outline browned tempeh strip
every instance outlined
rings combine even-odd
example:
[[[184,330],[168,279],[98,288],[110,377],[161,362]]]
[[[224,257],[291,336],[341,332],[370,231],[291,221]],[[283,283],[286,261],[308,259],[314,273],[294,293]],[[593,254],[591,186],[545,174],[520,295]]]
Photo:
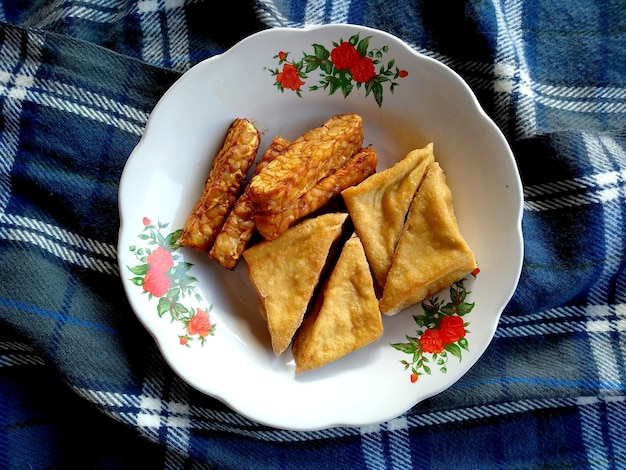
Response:
[[[251,180],[249,193],[258,210],[266,212],[280,212],[309,190],[320,180],[342,165],[351,155],[361,148],[363,140],[362,118],[355,114],[335,115],[325,122],[322,126],[312,129],[296,139],[282,154]]]
[[[240,196],[218,235],[209,253],[209,257],[216,260],[224,267],[231,270],[235,268],[255,229],[255,223],[253,217],[254,205],[250,199],[246,186],[244,193]],[[290,142],[280,136],[276,136],[267,148],[256,167],[253,175],[258,174],[270,162],[286,149]]]
[[[359,183],[376,171],[378,156],[374,149],[369,146],[360,150],[344,163],[344,165],[325,178],[321,180],[310,190],[304,194],[294,203],[279,213],[258,213],[254,216],[257,229],[266,240],[273,240],[285,232],[290,226],[303,217],[310,214],[325,204],[333,197],[345,189]]]
[[[181,245],[205,252],[209,250],[230,211],[241,192],[241,187],[246,175],[256,156],[260,142],[260,134],[253,124],[246,119],[236,118],[231,125],[228,130],[223,146],[215,157],[209,175],[206,180],[203,191],[189,215],[183,227],[183,231],[179,241]]]

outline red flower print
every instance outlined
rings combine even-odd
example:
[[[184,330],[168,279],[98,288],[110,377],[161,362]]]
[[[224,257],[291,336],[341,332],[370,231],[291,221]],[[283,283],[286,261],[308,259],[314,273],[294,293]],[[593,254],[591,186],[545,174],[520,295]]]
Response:
[[[142,290],[142,294],[147,294],[148,301],[156,304],[156,312],[159,317],[170,316],[172,323],[178,323],[179,332],[175,337],[182,346],[189,347],[193,344],[204,346],[208,336],[213,336],[217,326],[211,323],[206,312],[210,312],[213,306],[203,307],[206,311],[202,313],[196,306],[187,304],[194,301],[205,304],[196,286],[197,280],[190,271],[194,264],[185,261],[178,251],[181,247],[179,242],[183,229],[178,229],[165,234],[163,230],[171,224],[158,221],[153,222],[147,217],[142,217],[142,231],[138,238],[143,242],[138,246],[134,244],[129,247],[130,252],[136,257],[138,264],[126,267],[133,275],[128,281]]]
[[[422,347],[422,351],[428,353],[441,353],[444,349],[444,345],[440,336],[439,330],[435,329],[429,329],[424,332],[420,338],[420,342]]]
[[[193,335],[197,334],[202,337],[206,337],[209,333],[212,327],[209,315],[206,311],[197,308],[196,313],[189,322],[187,329],[189,335]]]
[[[376,75],[373,62],[371,58],[367,57],[362,57],[357,63],[350,67],[350,71],[352,76],[354,80],[358,82],[365,83]]]
[[[152,268],[157,269],[163,272],[167,272],[173,265],[173,258],[171,252],[161,247],[159,247],[151,253],[147,258],[147,264]]]
[[[146,274],[144,279],[143,286],[144,291],[148,292],[156,297],[161,297],[165,295],[170,288],[171,284],[170,280],[166,274],[162,271],[158,269],[154,268],[149,268]]]
[[[305,91],[303,85],[307,84],[308,91],[325,90],[330,96],[338,91],[345,97],[365,84],[365,95],[372,97],[381,108],[385,87],[392,93],[399,84],[400,79],[408,76],[409,72],[396,65],[395,59],[383,61],[383,56],[390,50],[388,45],[370,47],[371,36],[361,37],[359,33],[350,36],[345,42],[343,38],[333,42],[331,48],[319,43],[312,44],[312,52],[303,51],[301,57],[281,49],[273,58],[277,63],[276,68],[267,68],[274,80],[274,87],[283,93],[288,89],[293,91],[300,99]]]
[[[442,319],[439,327],[440,329],[440,335],[441,339],[444,344],[451,344],[466,336],[466,332],[464,328],[464,322],[462,318],[453,314],[452,316],[447,316]]]
[[[348,42],[342,42],[339,46],[335,47],[330,53],[330,57],[333,64],[337,69],[349,69],[358,63],[361,57],[359,53],[353,45]]]
[[[467,299],[470,293],[465,286],[466,277],[452,284],[449,288],[449,298],[436,295],[422,303],[423,315],[417,315],[413,317],[417,326],[415,336],[406,336],[408,342],[398,343],[391,343],[392,347],[401,352],[410,355],[411,359],[400,361],[404,368],[411,371],[411,381],[419,381],[424,374],[431,375],[433,368],[438,368],[441,373],[447,373],[449,360],[456,357],[460,362],[465,351],[469,351],[469,344],[468,337],[470,333],[464,329],[470,325],[465,316],[472,311],[475,304]]]
[[[297,68],[293,65],[285,62],[282,72],[279,72],[276,76],[276,81],[284,88],[292,90],[297,90],[306,83],[300,79]]]

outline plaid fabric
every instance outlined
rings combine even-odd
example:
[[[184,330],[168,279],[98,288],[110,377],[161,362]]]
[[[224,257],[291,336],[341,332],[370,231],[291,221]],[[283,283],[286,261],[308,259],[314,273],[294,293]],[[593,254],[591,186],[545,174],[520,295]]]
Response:
[[[626,68],[626,8],[621,0],[506,0],[453,2],[356,0],[352,1],[77,0],[0,1],[0,386],[0,468],[75,468],[369,468],[626,468]],[[465,78],[512,145],[522,176],[526,200],[524,213],[525,259],[519,286],[486,353],[456,385],[389,422],[369,427],[296,432],[267,428],[247,420],[215,400],[198,393],[173,374],[130,309],[123,292],[116,267],[117,191],[123,164],[139,139],[152,106],[180,74],[202,59],[221,52],[241,38],[266,27],[314,25],[333,22],[364,24],[394,33],[420,52],[445,62]]]

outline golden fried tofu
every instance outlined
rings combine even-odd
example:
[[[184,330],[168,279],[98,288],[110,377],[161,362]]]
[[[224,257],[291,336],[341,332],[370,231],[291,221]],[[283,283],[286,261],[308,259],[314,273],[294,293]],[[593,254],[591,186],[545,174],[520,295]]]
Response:
[[[246,261],[250,280],[258,294],[261,314],[266,320],[274,353],[279,356],[290,344],[294,334],[301,324],[335,241],[340,237],[347,217],[347,213],[330,213],[307,219],[292,227],[280,237],[272,241],[262,241],[244,251],[243,257]]]
[[[375,341],[382,335],[383,330],[382,317],[380,313],[372,276],[361,242],[354,234],[344,245],[337,262],[325,284],[315,307],[304,320],[294,339],[292,350],[296,365],[296,374],[319,367]]]
[[[453,207],[452,195],[446,181],[445,175],[438,163],[434,162],[430,166],[412,203],[399,239],[380,303],[381,312],[387,315],[393,315],[462,279],[477,267],[474,255],[460,232]]]
[[[421,149],[413,150],[392,167],[371,176],[359,184],[341,192],[356,231],[363,244],[369,262],[375,277],[381,287],[385,286],[393,255],[411,202],[427,168],[434,160],[433,145],[432,143]]]

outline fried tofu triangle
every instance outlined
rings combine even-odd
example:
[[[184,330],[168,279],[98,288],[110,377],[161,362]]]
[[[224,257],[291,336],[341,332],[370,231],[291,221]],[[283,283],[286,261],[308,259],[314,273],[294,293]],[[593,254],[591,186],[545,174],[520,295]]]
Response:
[[[417,149],[410,152],[400,161],[393,166],[371,176],[358,185],[346,189],[341,193],[356,230],[362,241],[369,262],[377,282],[381,287],[385,286],[388,272],[391,267],[393,255],[411,202],[429,165],[434,161],[433,145],[432,143],[421,149]]]
[[[280,212],[313,187],[321,179],[327,176],[335,169],[343,165],[348,158],[362,147],[363,137],[362,118],[355,114],[345,114],[332,117],[321,126],[310,130],[292,142],[290,146],[261,172],[250,180],[249,187],[250,196],[259,211],[276,213]]]
[[[202,192],[183,226],[183,230],[180,240],[180,244],[204,252],[208,252],[228,215],[240,194],[242,185],[248,171],[255,159],[260,142],[260,134],[253,124],[246,119],[236,118],[229,128],[222,147],[214,159]]]
[[[382,335],[383,329],[382,318],[379,309],[372,276],[361,242],[354,234],[345,244],[334,268],[324,286],[317,305],[304,320],[294,339],[292,350],[296,366],[296,374],[322,366],[377,340]]]
[[[378,160],[378,156],[374,149],[370,147],[361,149],[352,156],[339,168],[326,177],[322,179],[312,188],[304,194],[291,205],[278,213],[256,213],[254,217],[258,231],[268,241],[276,238],[286,231],[289,227],[302,218],[310,214],[324,205],[333,197],[345,189],[359,183],[369,176],[375,173]]]
[[[208,256],[216,260],[225,268],[232,270],[236,267],[242,254],[255,231],[256,225],[254,219],[254,205],[251,200],[246,186],[244,193],[240,196],[217,236]],[[265,166],[283,152],[289,144],[288,140],[280,136],[276,136],[265,151],[253,173],[258,174]]]
[[[289,346],[296,331],[301,324],[328,258],[331,249],[340,236],[347,217],[347,213],[329,213],[313,218],[307,219],[292,227],[280,237],[272,241],[262,241],[244,251],[243,256],[247,264],[249,278],[258,295],[260,312],[267,322],[273,351],[278,356]]]
[[[442,289],[463,278],[477,267],[474,255],[461,234],[453,208],[452,196],[443,171],[436,161],[430,165],[422,184],[412,203],[400,237],[380,303],[380,310],[387,315],[393,315],[410,306],[419,302]]]

